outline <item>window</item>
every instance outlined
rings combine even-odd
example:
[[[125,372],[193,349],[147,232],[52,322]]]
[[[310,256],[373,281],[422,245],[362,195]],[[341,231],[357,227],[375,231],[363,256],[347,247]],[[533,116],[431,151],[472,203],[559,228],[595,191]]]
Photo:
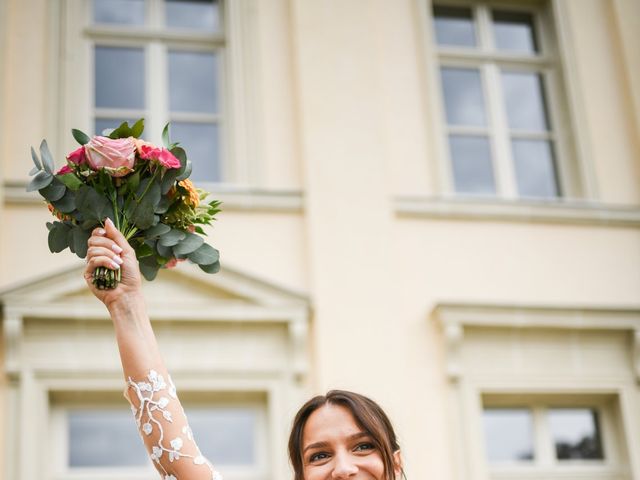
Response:
[[[68,392],[54,395],[52,414],[56,451],[57,478],[102,478],[107,475],[111,478],[147,478],[154,469],[137,431],[130,409],[122,398],[112,393],[97,394]],[[255,394],[245,395],[184,392],[181,396],[195,438],[203,454],[213,462],[229,480],[236,478],[264,480],[268,470],[266,454],[265,396]]]
[[[439,61],[439,77],[442,95],[451,188],[456,194],[527,198],[550,199],[566,196],[561,158],[564,151],[560,141],[559,121],[552,107],[550,91],[557,82],[550,37],[541,9],[531,2],[530,7],[522,7],[523,3],[513,2],[513,7],[507,7],[504,2],[498,4],[474,2],[468,5],[436,3],[433,8],[433,21]]]
[[[216,0],[92,0],[91,5],[91,19],[87,34],[92,44],[93,64],[93,111],[94,131],[98,133],[116,126],[124,120],[131,121],[143,117],[147,120],[147,135],[158,135],[165,122],[171,122],[171,139],[179,141],[186,150],[193,165],[192,178],[197,181],[218,182],[223,178],[222,163],[223,90],[224,50],[225,44],[221,1]]]
[[[617,430],[617,402],[614,395],[582,394],[553,395],[535,394],[522,395],[512,394],[483,394],[482,426],[485,457],[491,477],[536,475],[551,478],[558,476],[573,478],[586,478],[598,474],[598,478],[615,477],[620,460],[619,441],[620,434]]]

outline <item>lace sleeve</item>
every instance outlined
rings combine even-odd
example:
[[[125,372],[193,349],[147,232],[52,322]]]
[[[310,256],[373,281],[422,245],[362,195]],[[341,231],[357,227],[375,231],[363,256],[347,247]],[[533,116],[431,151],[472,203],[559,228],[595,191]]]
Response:
[[[195,442],[185,414],[176,394],[176,389],[169,375],[167,375],[168,384],[162,375],[151,369],[145,380],[136,381],[129,377],[124,394],[131,405],[138,429],[152,461],[164,480],[222,480],[222,476],[216,471],[212,465],[200,452]]]

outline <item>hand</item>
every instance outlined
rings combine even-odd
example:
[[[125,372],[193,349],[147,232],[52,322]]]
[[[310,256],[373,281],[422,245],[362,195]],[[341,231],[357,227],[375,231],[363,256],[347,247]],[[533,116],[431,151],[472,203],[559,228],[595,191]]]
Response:
[[[138,263],[135,252],[121,233],[108,217],[105,222],[105,227],[94,229],[88,241],[87,262],[84,277],[91,292],[110,309],[114,305],[119,301],[126,301],[130,298],[141,295],[141,281]],[[104,290],[97,289],[92,281],[93,271],[100,266],[113,270],[121,269],[121,279],[116,289]]]

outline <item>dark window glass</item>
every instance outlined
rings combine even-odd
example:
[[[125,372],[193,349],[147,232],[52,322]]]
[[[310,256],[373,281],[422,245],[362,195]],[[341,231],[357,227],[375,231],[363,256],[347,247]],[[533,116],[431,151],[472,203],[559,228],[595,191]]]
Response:
[[[99,24],[130,25],[144,25],[145,21],[145,0],[93,0],[93,17],[94,23]]]
[[[433,10],[436,40],[439,45],[448,46],[474,47],[476,44],[476,36],[473,16],[470,8],[435,6]]]
[[[532,14],[527,13],[503,11],[498,10],[492,12],[495,44],[498,50],[517,53],[537,53],[539,49],[534,26]]]
[[[531,410],[524,408],[485,408],[483,416],[485,439],[485,446],[489,462],[493,463],[531,461],[534,457],[534,449],[533,422]]]
[[[221,28],[220,7],[219,2],[210,0],[165,0],[165,16],[167,26],[173,28],[199,30],[214,32],[219,32]]]
[[[145,104],[145,57],[143,48],[131,48],[95,46],[95,106],[99,108],[110,108],[143,109]]]
[[[219,74],[218,57],[215,53],[210,52],[169,51],[169,71],[170,107],[171,111],[207,113],[215,113],[219,112],[218,84]]]
[[[441,79],[444,96],[445,106],[448,125],[473,126],[485,126],[486,120],[484,97],[480,72],[478,69],[466,68],[454,68],[446,67],[441,69]]]
[[[491,155],[491,151],[487,137],[481,136],[473,136],[451,135],[449,139],[455,189],[457,193],[476,194],[494,194],[496,189],[495,185]]]
[[[542,140],[533,140],[515,139],[511,142],[516,177],[518,189],[518,193],[523,197],[552,198],[559,196],[557,183],[553,150],[550,142]]]
[[[604,460],[604,455],[601,438],[599,419],[597,411],[593,409],[583,408],[558,408],[549,410],[548,417],[556,451],[557,460]]]
[[[171,124],[171,137],[172,141],[178,141],[186,151],[189,159],[192,163],[193,169],[191,179],[195,181],[217,182],[221,180],[219,152],[219,130],[217,124],[173,121]]]

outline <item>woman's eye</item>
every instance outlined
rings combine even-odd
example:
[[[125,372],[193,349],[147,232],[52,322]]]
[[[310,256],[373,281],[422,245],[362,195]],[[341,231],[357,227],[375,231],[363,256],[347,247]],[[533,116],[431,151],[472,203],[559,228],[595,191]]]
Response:
[[[328,454],[327,454],[323,452],[319,452],[314,454],[309,457],[309,462],[315,462],[323,460],[327,458],[328,458]]]
[[[375,446],[373,444],[369,443],[361,443],[356,446],[355,451],[365,451],[374,450],[375,448]]]

